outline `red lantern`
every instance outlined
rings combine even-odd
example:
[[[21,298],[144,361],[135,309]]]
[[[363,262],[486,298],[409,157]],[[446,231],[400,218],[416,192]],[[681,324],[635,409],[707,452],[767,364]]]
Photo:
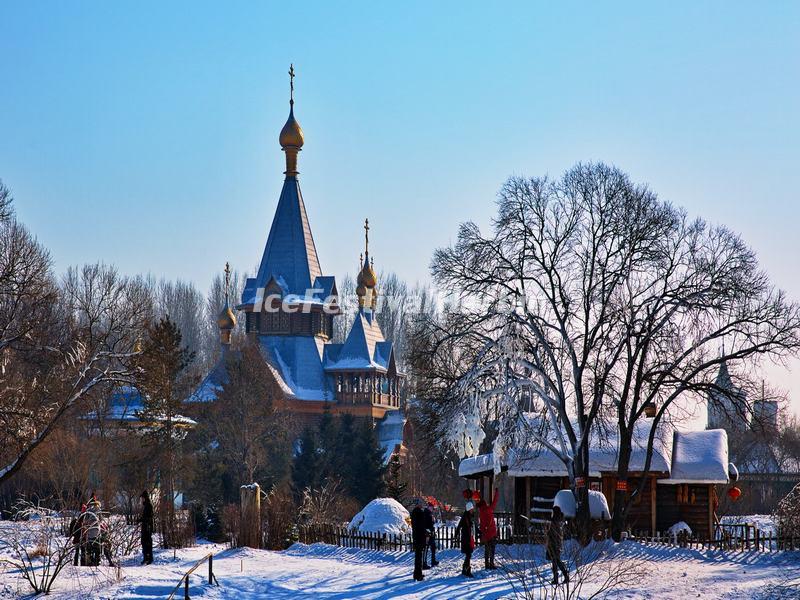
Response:
[[[472,500],[475,502],[479,501],[481,499],[481,495],[479,491],[478,490],[474,490],[472,493]]]
[[[733,487],[729,489],[727,493],[731,500],[735,501],[739,498],[741,494],[741,490],[737,487]]]
[[[472,490],[471,490],[467,488],[462,491],[462,495],[465,500],[469,500],[472,496]]]

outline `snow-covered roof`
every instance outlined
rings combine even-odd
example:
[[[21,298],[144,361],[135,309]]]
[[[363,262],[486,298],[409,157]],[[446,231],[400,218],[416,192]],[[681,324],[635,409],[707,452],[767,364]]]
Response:
[[[317,337],[301,336],[262,335],[258,338],[262,355],[276,378],[284,393],[295,399],[317,401],[334,401],[335,397],[322,365],[323,341]]]
[[[86,414],[82,419],[92,421],[101,419],[107,422],[115,422],[119,424],[136,425],[144,425],[148,422],[167,420],[165,417],[151,416],[144,422],[141,417],[144,408],[144,398],[141,392],[134,386],[125,385],[114,388],[107,401],[104,410],[98,411],[92,411]],[[172,420],[175,424],[189,426],[197,425],[194,419],[181,415],[174,415]]]
[[[222,353],[214,367],[209,372],[190,396],[185,401],[191,403],[202,402],[212,402],[216,400],[218,395],[229,380],[225,362],[226,358],[226,353]],[[229,351],[234,353],[237,359],[241,356],[241,352]]]
[[[392,358],[393,347],[391,342],[385,340],[377,320],[371,313],[360,310],[355,319],[346,339],[343,344],[329,344],[325,346],[324,357],[324,367],[327,372],[357,370],[368,370],[380,372],[387,372]]]
[[[511,448],[506,459],[509,474],[515,476],[564,476],[568,474],[565,465],[558,457],[545,447],[539,444],[533,444],[530,448]],[[619,436],[615,433],[602,436],[592,433],[589,452],[590,460],[589,468],[590,476],[597,477],[603,472],[616,471],[619,448]],[[632,437],[633,445],[629,463],[629,471],[644,471],[646,458],[648,439],[654,420],[645,418],[636,422]],[[649,471],[657,473],[670,473],[671,436],[657,430],[653,443],[653,452]],[[552,442],[556,441],[554,436],[548,435]]]
[[[493,453],[489,453],[463,459],[460,463],[458,472],[460,477],[467,477],[469,476],[492,471],[494,467],[494,457]]]
[[[727,433],[722,429],[684,432],[678,431],[674,432],[671,475],[668,479],[658,480],[664,484],[700,483],[715,484],[719,483],[724,484],[728,482],[728,444]]]
[[[656,474],[668,474],[668,478],[660,479],[658,483],[728,483],[728,449],[727,436],[724,430],[705,430],[688,432],[657,432],[654,441],[650,472]],[[500,464],[508,470],[508,474],[515,477],[562,477],[568,475],[565,465],[556,455],[544,446],[509,449]],[[617,470],[618,447],[618,436],[613,435],[603,439],[591,439],[589,475],[597,478],[604,472],[613,472]],[[643,419],[636,424],[633,437],[633,449],[628,469],[633,472],[644,470],[648,437],[652,426],[652,419]],[[459,475],[465,477],[493,471],[496,465],[494,455],[490,453],[463,459],[459,466]]]

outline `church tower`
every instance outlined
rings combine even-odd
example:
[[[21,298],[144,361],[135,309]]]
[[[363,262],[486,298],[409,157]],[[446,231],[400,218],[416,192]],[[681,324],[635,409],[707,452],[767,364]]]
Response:
[[[285,157],[284,180],[257,273],[246,280],[240,303],[234,309],[243,311],[246,343],[257,348],[280,392],[280,409],[304,419],[314,419],[328,410],[335,414],[348,413],[373,420],[390,450],[395,447],[397,423],[403,423],[400,411],[400,385],[403,375],[397,371],[393,343],[385,339],[377,319],[379,304],[378,282],[369,246],[370,225],[367,219],[364,224],[364,249],[357,278],[358,310],[344,343],[332,342],[334,318],[342,318],[335,278],[323,274],[299,182],[299,155],[305,144],[305,135],[295,115],[294,70],[292,66],[289,71],[290,85],[289,115],[277,138]],[[227,382],[225,360],[220,360],[191,397],[191,401],[212,401]],[[229,270],[226,266],[226,301],[217,321],[224,354],[236,359],[237,353],[227,352],[237,321],[228,303]]]

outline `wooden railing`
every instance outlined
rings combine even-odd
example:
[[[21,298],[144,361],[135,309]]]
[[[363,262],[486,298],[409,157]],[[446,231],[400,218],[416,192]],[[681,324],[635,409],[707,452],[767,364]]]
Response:
[[[338,391],[336,394],[339,402],[343,404],[368,404],[393,407],[399,407],[399,395],[380,392],[366,391]]]
[[[795,532],[789,532],[783,531],[779,528],[772,530],[765,531],[752,524],[743,523],[739,524],[718,524],[714,527],[714,537],[710,539],[706,536],[682,534],[675,536],[665,532],[657,532],[654,536],[650,531],[632,532],[630,539],[647,544],[658,544],[691,548],[696,548],[743,552],[771,552],[800,550],[800,536]]]
[[[172,593],[168,596],[167,600],[173,600],[176,594],[180,589],[183,584],[184,587],[184,600],[190,600],[189,576],[205,562],[208,561],[208,585],[219,584],[213,572],[213,554],[210,553],[201,559],[190,569],[184,574]]]

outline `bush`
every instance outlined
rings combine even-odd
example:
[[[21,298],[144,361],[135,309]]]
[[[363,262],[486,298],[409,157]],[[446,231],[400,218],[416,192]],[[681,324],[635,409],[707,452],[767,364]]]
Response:
[[[782,535],[791,536],[796,536],[800,535],[800,484],[797,484],[779,503],[774,518],[775,523]]]
[[[14,519],[20,523],[0,539],[0,547],[5,547],[12,558],[2,559],[17,569],[36,593],[49,593],[57,577],[73,557],[75,548],[71,538],[63,535],[65,518],[58,513],[27,501],[21,501],[15,505]]]
[[[261,509],[262,547],[273,550],[284,550],[297,540],[296,522],[297,512],[297,507],[290,489],[288,486],[275,487],[262,498]]]

